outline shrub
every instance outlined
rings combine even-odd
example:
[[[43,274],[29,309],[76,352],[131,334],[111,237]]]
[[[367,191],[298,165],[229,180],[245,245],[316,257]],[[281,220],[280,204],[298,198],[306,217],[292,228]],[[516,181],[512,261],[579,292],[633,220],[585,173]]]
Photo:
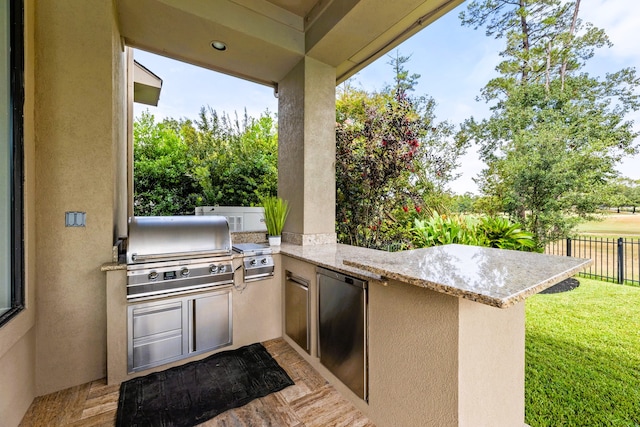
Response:
[[[476,231],[476,226],[474,218],[469,216],[455,215],[447,216],[434,212],[427,220],[415,219],[413,231],[414,239],[414,244],[418,247],[426,247],[440,245],[451,244],[480,245]]]
[[[522,226],[518,223],[511,223],[508,219],[494,216],[487,216],[480,219],[477,230],[483,237],[484,242],[486,246],[496,248],[517,250],[530,251],[534,250],[536,246],[533,234],[522,230]]]
[[[488,216],[477,218],[473,216],[455,215],[448,216],[433,212],[430,217],[424,220],[415,219],[412,231],[413,243],[416,247],[426,247],[449,244],[462,244],[516,250],[530,251],[535,250],[535,242],[533,238],[533,234],[522,230],[522,226],[517,223],[511,223],[508,219],[492,216]]]

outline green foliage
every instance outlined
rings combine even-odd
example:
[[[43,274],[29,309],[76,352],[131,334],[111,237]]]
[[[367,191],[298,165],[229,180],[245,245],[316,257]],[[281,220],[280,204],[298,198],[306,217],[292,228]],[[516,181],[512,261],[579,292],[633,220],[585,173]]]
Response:
[[[417,247],[426,247],[450,244],[460,244],[489,247],[513,250],[531,251],[536,249],[532,233],[523,231],[520,224],[512,223],[506,218],[487,216],[477,217],[466,215],[441,215],[434,211],[429,218],[423,219],[415,219],[412,231],[413,237],[413,244]]]
[[[462,195],[456,195],[452,196],[451,204],[452,206],[452,211],[457,213],[464,214],[468,214],[480,212],[478,205],[479,197],[468,192]]]
[[[640,288],[615,285],[581,278],[579,287],[571,291],[557,294],[539,294],[528,299],[526,305],[525,422],[533,427],[560,426],[640,426],[640,333]]]
[[[535,0],[520,2],[486,0],[469,2],[468,13],[462,13],[463,24],[486,28],[487,34],[506,39],[506,49],[501,53],[504,60],[496,67],[501,76],[492,79],[483,89],[481,98],[493,104],[491,118],[480,121],[469,119],[464,124],[458,138],[479,144],[481,156],[488,166],[481,174],[478,183],[485,196],[483,203],[485,210],[494,213],[505,212],[534,234],[539,249],[547,242],[566,236],[581,220],[586,219],[601,206],[610,203],[612,193],[609,186],[616,174],[616,164],[625,156],[636,152],[632,122],[623,120],[626,114],[640,107],[637,89],[640,85],[634,69],[623,69],[600,80],[580,71],[585,61],[592,57],[595,49],[608,44],[608,39],[602,30],[580,21],[576,3],[557,0]]]
[[[219,117],[215,111],[202,108],[199,120],[195,122],[196,129],[195,138],[191,141],[192,147],[199,149],[197,162],[200,166],[197,171],[199,182],[203,189],[203,204],[208,205],[233,206],[257,206],[263,197],[275,195],[277,191],[277,137],[274,119],[268,111],[258,119],[251,118],[245,115],[241,123],[237,118],[233,121],[226,115]]]
[[[611,194],[609,198],[610,202],[609,205],[618,208],[618,213],[622,207],[630,207],[633,213],[636,213],[636,209],[640,204],[640,180],[635,180],[627,178],[618,178],[611,184],[610,188]]]
[[[474,218],[469,216],[455,215],[448,216],[438,214],[436,211],[431,217],[424,220],[419,219],[415,219],[413,231],[414,237],[414,244],[418,247],[426,247],[450,244],[462,244],[467,245],[482,246],[482,241],[478,235],[476,222]]]
[[[271,114],[267,111],[257,119],[245,115],[241,123],[237,118],[233,121],[226,115],[219,116],[215,111],[203,107],[197,121],[166,119],[157,124],[147,110],[134,123],[134,215],[166,215],[193,214],[196,206],[205,205],[236,206],[254,206],[259,204],[261,198],[277,194],[277,137],[275,121]]]
[[[508,219],[499,217],[489,217],[481,217],[477,227],[477,233],[481,236],[481,240],[484,246],[503,249],[530,251],[535,249],[536,245],[532,233],[527,232],[522,230],[522,226],[517,223],[513,224]]]
[[[435,102],[430,97],[408,95],[414,88],[419,76],[406,71],[404,65],[409,58],[397,55],[390,62],[396,73],[395,85],[380,92],[369,93],[354,88],[347,82],[339,93],[336,105],[336,225],[339,241],[353,245],[378,248],[405,247],[409,244],[411,219],[399,207],[427,210],[434,205],[440,209],[445,207],[442,203],[445,183],[453,179],[457,160],[465,148],[452,139],[453,127],[446,122],[436,123],[434,114]]]
[[[190,173],[191,164],[188,147],[182,138],[175,122],[168,120],[156,123],[153,116],[145,111],[134,123],[134,214],[147,216],[193,214],[198,199],[199,189],[198,183]]]
[[[271,236],[280,236],[282,232],[285,222],[290,210],[289,206],[287,201],[275,196],[270,196],[262,199],[261,203],[264,208],[265,214],[265,221],[268,233]]]

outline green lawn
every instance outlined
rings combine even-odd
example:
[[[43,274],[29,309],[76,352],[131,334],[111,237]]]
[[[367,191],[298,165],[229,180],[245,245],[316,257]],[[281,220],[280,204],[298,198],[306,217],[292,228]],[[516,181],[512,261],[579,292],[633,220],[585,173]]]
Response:
[[[640,426],[640,288],[612,284],[580,278],[580,286],[572,291],[556,294],[539,294],[527,300],[526,313],[526,422],[533,427],[548,426]]]

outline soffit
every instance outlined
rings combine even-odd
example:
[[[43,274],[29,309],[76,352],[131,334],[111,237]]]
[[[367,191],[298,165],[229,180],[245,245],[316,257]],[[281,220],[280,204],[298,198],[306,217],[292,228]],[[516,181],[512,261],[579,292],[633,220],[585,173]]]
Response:
[[[434,21],[460,4],[464,0],[395,0],[391,2],[387,0],[344,0],[345,4],[349,1],[353,2],[353,7],[346,11],[340,20],[329,25],[324,22],[332,16],[328,13],[323,14],[305,33],[307,55],[337,68],[337,83],[345,80],[383,55],[387,53]],[[330,27],[328,31],[322,28],[323,25]],[[335,2],[327,9],[329,13]]]
[[[306,17],[310,13],[317,3],[329,3],[329,0],[317,1],[319,0],[269,0],[268,2],[280,8],[288,11],[298,16],[302,17]]]
[[[149,70],[141,64],[134,60],[134,101],[148,105],[157,106],[159,99],[162,86],[162,79]]]
[[[256,82],[275,86],[306,55],[335,67],[337,71],[336,80],[342,81],[387,52],[440,16],[464,1],[462,0],[202,0],[116,0],[121,34],[128,45]],[[223,52],[215,51],[210,44],[214,39],[227,43],[228,49]]]

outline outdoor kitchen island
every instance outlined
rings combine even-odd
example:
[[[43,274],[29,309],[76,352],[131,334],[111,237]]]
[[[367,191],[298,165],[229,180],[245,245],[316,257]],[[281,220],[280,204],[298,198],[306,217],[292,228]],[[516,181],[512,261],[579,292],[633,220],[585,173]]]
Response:
[[[310,319],[311,347],[309,355],[285,335],[285,339],[341,392],[380,427],[405,426],[524,426],[525,299],[575,274],[590,264],[590,260],[458,245],[451,245],[391,253],[337,244],[300,246],[283,244],[280,250],[283,268],[297,275],[311,277],[316,265],[368,280],[368,403],[360,399],[334,377],[319,361],[317,355],[316,316],[317,290],[315,278],[310,281],[311,313]]]

